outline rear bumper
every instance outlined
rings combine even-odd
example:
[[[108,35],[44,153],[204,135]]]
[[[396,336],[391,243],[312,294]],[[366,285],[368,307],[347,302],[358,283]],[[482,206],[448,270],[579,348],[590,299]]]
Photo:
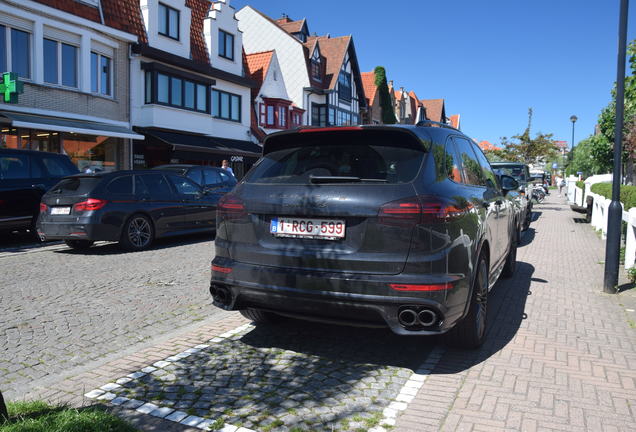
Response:
[[[113,226],[100,223],[93,222],[93,218],[78,218],[78,220],[73,222],[58,222],[37,220],[37,230],[38,234],[42,240],[80,240],[103,241],[119,241],[120,231]]]
[[[442,284],[449,281],[449,275],[434,276],[430,275],[359,275],[302,271],[291,269],[258,266],[234,262],[224,258],[215,258],[213,265],[232,269],[231,273],[212,272],[210,289],[215,306],[228,310],[238,310],[250,308],[266,310],[293,317],[326,322],[374,327],[388,327],[395,333],[401,335],[432,335],[446,333],[464,315],[467,284],[464,279],[454,278],[454,289],[425,292],[398,292],[389,288],[390,283]],[[406,308],[417,312],[426,309],[434,312],[438,318],[435,324],[425,327],[418,325],[408,327],[401,325],[397,315]],[[221,302],[217,294],[220,289],[227,293],[227,299]]]

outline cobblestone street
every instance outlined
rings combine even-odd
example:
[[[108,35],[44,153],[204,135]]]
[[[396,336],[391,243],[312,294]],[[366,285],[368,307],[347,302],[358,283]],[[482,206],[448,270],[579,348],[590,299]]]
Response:
[[[211,306],[207,287],[209,283],[209,263],[213,254],[213,242],[208,235],[159,241],[153,249],[138,253],[124,253],[114,244],[101,244],[84,253],[74,252],[62,244],[37,248],[12,246],[10,251],[0,252],[0,302],[2,309],[0,316],[0,387],[10,399],[25,393],[37,380],[57,377],[60,373],[102,358],[106,355],[127,349],[156,337],[219,314],[219,310]]]
[[[212,242],[193,239],[159,244],[157,248],[138,254],[122,254],[112,245],[99,246],[85,256],[58,246],[0,255],[2,261],[37,269],[27,273],[52,282],[39,285],[42,298],[32,301],[36,292],[30,280],[11,282],[12,303],[9,311],[26,331],[8,331],[3,347],[24,366],[10,374],[22,396],[78,405],[103,404],[142,430],[176,431],[214,429],[229,431],[352,431],[497,430],[630,431],[636,429],[636,407],[633,311],[634,296],[629,291],[612,297],[601,293],[603,242],[561,199],[552,195],[535,209],[535,221],[522,240],[515,277],[498,282],[489,295],[489,333],[487,343],[476,352],[448,349],[435,338],[397,337],[387,330],[351,328],[288,320],[276,324],[254,326],[237,313],[214,314],[206,290]],[[53,375],[72,366],[97,359],[93,368],[59,375],[58,380],[27,382],[41,370]],[[163,341],[128,346],[160,334],[166,336]],[[49,358],[47,366],[28,365],[29,358]],[[39,304],[39,314],[27,315],[27,304]],[[64,289],[65,272],[76,282]],[[199,318],[206,321],[182,329]],[[44,271],[43,261],[56,270]]]

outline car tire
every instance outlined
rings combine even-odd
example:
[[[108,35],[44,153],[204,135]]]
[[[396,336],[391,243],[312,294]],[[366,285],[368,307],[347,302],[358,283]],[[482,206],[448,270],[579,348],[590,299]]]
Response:
[[[255,309],[243,309],[239,311],[244,317],[258,324],[272,324],[277,322],[280,320],[280,316],[275,314],[271,312]]]
[[[528,208],[527,213],[525,219],[523,222],[522,227],[522,231],[525,231],[529,229],[532,219],[532,210]]]
[[[66,245],[72,249],[77,250],[86,250],[90,248],[94,243],[93,241],[89,240],[65,240]]]
[[[513,276],[516,268],[517,246],[518,243],[515,241],[511,241],[511,246],[505,261],[504,267],[502,271],[502,276],[505,278],[509,278]]]
[[[482,345],[485,339],[487,322],[488,277],[488,269],[485,257],[481,256],[478,262],[477,268],[477,272],[472,283],[469,309],[466,315],[455,327],[445,334],[445,343],[450,346],[463,349],[475,349]]]
[[[152,243],[154,239],[154,228],[151,221],[147,216],[140,214],[135,214],[127,220],[123,227],[119,244],[122,247],[127,250],[134,251],[140,251],[148,248]]]

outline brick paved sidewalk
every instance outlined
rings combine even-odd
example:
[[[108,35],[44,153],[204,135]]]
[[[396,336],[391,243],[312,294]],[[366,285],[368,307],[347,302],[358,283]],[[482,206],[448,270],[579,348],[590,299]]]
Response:
[[[471,353],[448,350],[406,411],[398,420],[396,430],[402,432],[432,430],[457,431],[485,430],[636,431],[636,351],[636,331],[619,298],[602,293],[604,244],[589,225],[576,222],[580,215],[570,210],[563,199],[551,194],[544,203],[534,207],[539,216],[526,234],[518,255],[518,269],[514,279],[499,282],[491,294],[489,305],[489,338],[481,350]]]

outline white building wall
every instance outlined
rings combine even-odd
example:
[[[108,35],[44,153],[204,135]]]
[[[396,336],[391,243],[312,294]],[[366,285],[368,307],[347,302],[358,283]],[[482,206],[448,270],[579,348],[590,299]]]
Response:
[[[289,97],[278,59],[275,51],[272,56],[268,70],[260,90],[259,95],[266,98],[276,98],[289,100]]]
[[[162,3],[179,11],[179,41],[166,36],[159,34],[159,0],[140,0],[141,9],[148,38],[148,42],[150,46],[185,58],[190,58],[190,41],[191,9],[185,6],[185,0],[161,0]]]
[[[243,33],[238,29],[238,21],[235,16],[236,11],[230,4],[230,0],[218,0],[210,10],[208,17],[204,20],[204,35],[208,48],[208,52],[212,66],[221,70],[240,76],[244,75],[242,59]],[[234,47],[233,60],[219,56],[219,29],[234,35]]]
[[[275,49],[277,53],[278,59],[289,97],[297,106],[310,111],[303,96],[303,89],[310,85],[302,43],[265,18],[248,5],[236,13],[239,23],[239,28],[243,33],[243,43],[247,54]]]

